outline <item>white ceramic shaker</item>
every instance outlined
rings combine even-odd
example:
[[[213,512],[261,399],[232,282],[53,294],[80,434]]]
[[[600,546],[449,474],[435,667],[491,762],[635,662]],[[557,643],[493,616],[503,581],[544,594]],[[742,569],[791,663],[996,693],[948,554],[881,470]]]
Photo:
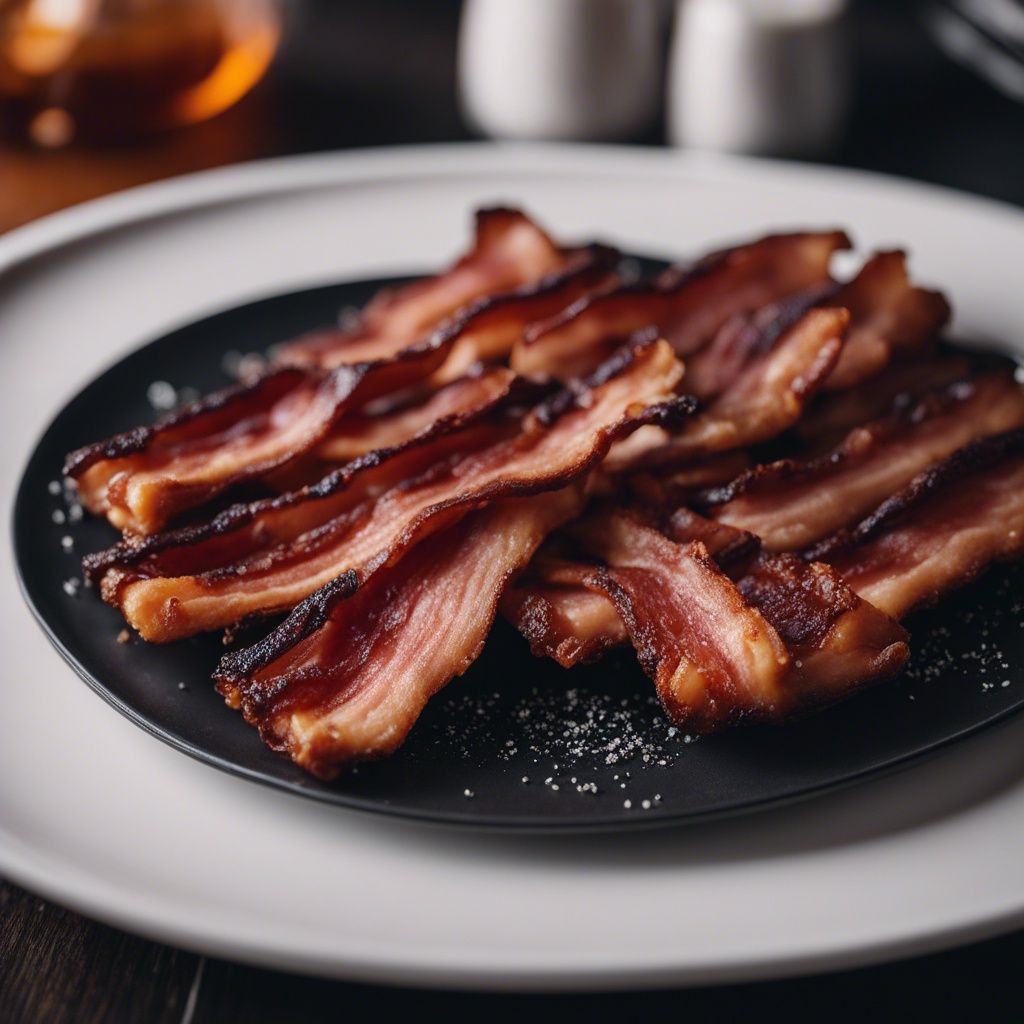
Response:
[[[769,154],[812,155],[826,153],[841,137],[847,99],[847,66],[843,33],[844,0],[678,0],[668,70],[667,135],[672,144],[706,150]]]
[[[662,104],[665,7],[661,0],[465,0],[460,29],[458,67],[462,110],[477,130],[499,138],[555,140],[625,141],[636,137],[655,124]]]

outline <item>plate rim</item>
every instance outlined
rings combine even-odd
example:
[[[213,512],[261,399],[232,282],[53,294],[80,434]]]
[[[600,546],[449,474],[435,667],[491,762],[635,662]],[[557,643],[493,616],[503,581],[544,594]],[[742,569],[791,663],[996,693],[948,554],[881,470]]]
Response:
[[[616,160],[634,163],[628,171],[674,176],[682,172],[747,179],[752,171],[784,178],[829,179],[855,189],[867,189],[874,183],[884,188],[974,207],[977,212],[1020,219],[1024,213],[1010,202],[922,180],[870,170],[778,158],[617,144],[501,141],[466,142],[384,146],[297,154],[251,160],[172,176],[90,199],[31,221],[0,236],[0,274],[43,253],[89,237],[182,210],[195,210],[234,200],[243,200],[301,189],[324,188],[370,176],[378,182],[383,171],[400,180],[409,176],[394,169],[412,160],[419,168],[419,177],[442,176],[454,170],[466,170],[465,162],[480,158],[501,168],[501,161],[515,162],[520,174],[527,165],[550,174],[552,161],[586,164]]]
[[[281,952],[280,946],[246,939],[208,922],[175,920],[173,910],[162,917],[132,904],[132,898],[97,876],[80,880],[68,858],[50,870],[29,851],[15,853],[22,840],[0,824],[0,835],[9,834],[14,842],[0,843],[0,868],[13,880],[94,917],[173,944],[281,969],[394,984],[525,990],[588,989],[706,983],[772,977],[859,965],[935,950],[996,934],[1024,923],[1024,901],[1016,908],[966,915],[931,930],[904,929],[881,939],[857,939],[827,950],[818,948],[771,959],[730,960],[729,964],[628,967],[614,970],[585,964],[557,967],[549,974],[537,966],[486,974],[477,963],[460,969],[439,963],[390,962],[346,953],[346,963],[329,956]],[[611,159],[624,174],[656,165],[667,178],[712,170],[749,181],[753,171],[837,182],[860,190],[879,183],[890,192],[900,189],[992,217],[1010,217],[1021,225],[1024,214],[1011,204],[879,173],[747,158],[717,157],[624,147],[477,143],[473,144],[405,147],[281,158],[199,173],[139,187],[59,212],[0,238],[0,272],[74,241],[178,210],[194,209],[228,200],[353,182],[368,170],[393,170],[396,157],[406,163],[400,178],[410,178],[410,169],[425,160],[434,174],[448,170],[482,174],[508,170],[514,156],[535,163],[543,173],[553,172],[542,164]]]

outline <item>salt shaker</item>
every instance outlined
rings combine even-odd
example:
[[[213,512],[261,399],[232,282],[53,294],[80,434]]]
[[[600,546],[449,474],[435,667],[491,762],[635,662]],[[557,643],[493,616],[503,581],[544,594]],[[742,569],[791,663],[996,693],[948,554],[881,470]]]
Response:
[[[465,0],[460,31],[458,62],[461,102],[468,121],[490,136],[509,138],[622,141],[638,137],[657,121],[663,84],[663,41],[665,10],[661,0]]]
[[[812,155],[828,152],[841,135],[847,95],[847,75],[842,18],[846,0],[679,0],[669,62],[666,133],[673,144],[708,150],[771,154]]]

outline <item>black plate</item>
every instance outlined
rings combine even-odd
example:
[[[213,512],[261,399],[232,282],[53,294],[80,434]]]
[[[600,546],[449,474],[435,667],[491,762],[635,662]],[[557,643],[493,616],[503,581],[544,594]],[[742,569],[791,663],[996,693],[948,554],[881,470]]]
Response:
[[[650,683],[626,652],[569,672],[532,657],[517,633],[499,621],[478,663],[433,702],[400,752],[387,761],[362,766],[331,785],[317,781],[263,746],[252,729],[216,695],[208,676],[223,650],[218,638],[202,637],[164,647],[116,642],[123,620],[91,590],[64,583],[78,578],[80,554],[108,545],[116,535],[103,521],[54,522],[54,512],[67,514],[64,497],[50,493],[66,451],[153,417],[146,390],[155,380],[207,390],[227,382],[222,363],[225,352],[259,350],[308,329],[334,322],[341,308],[361,305],[380,286],[395,281],[370,281],[329,286],[265,299],[203,319],[153,341],[106,370],[59,413],[32,454],[17,495],[14,519],[14,549],[25,595],[52,642],[89,686],[130,719],[173,746],[222,770],[330,803],[440,822],[495,827],[558,829],[615,828],[728,814],[810,795],[893,768],[1004,717],[1024,705],[1024,610],[1018,602],[1024,571],[1004,566],[912,622],[914,661],[901,678],[790,727],[748,727],[692,742],[661,719]],[[65,536],[73,538],[74,552],[61,549]]]

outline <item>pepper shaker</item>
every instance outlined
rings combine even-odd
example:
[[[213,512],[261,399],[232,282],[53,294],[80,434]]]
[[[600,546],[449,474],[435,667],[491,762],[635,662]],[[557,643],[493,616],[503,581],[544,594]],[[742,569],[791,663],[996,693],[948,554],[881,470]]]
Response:
[[[622,141],[635,138],[657,122],[663,84],[663,39],[665,10],[661,0],[465,0],[460,29],[458,62],[461,102],[466,118],[477,128],[494,137],[556,140]]]
[[[673,144],[708,150],[768,154],[813,155],[827,152],[841,137],[847,94],[847,71],[841,22],[846,0],[678,0],[668,73],[667,134]]]

